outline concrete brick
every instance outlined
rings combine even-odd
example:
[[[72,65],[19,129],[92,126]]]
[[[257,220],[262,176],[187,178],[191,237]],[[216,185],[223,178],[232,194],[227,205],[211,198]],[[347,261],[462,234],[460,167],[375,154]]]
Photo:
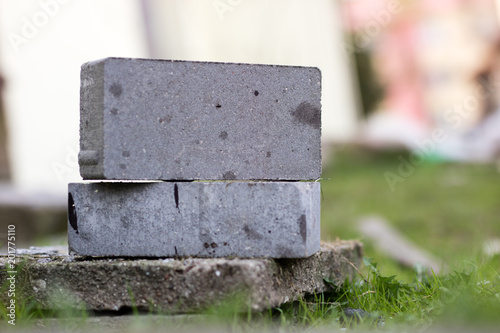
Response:
[[[83,64],[81,72],[80,174],[85,179],[134,180],[205,180],[236,179],[259,180],[310,180],[319,178],[321,173],[321,73],[317,68],[242,64],[113,58]]]
[[[90,256],[172,257],[181,256],[212,257],[234,256],[244,257],[299,258],[310,256],[320,249],[320,183],[314,182],[123,182],[69,183],[68,222],[68,241],[70,250],[76,254]]]
[[[241,311],[251,310],[261,311],[298,299],[303,296],[331,291],[336,288],[325,279],[339,286],[348,278],[352,279],[356,273],[351,265],[360,266],[362,256],[362,245],[355,241],[338,241],[334,243],[321,245],[321,251],[305,259],[281,259],[201,258],[173,259],[157,259],[93,258],[89,260],[64,254],[55,254],[51,248],[45,255],[37,251],[31,256],[28,251],[22,251],[23,266],[16,279],[23,282],[16,291],[17,300],[34,300],[41,309],[59,309],[78,308],[97,311],[108,310],[114,311],[129,309],[133,307],[149,313],[156,310],[162,313],[182,313],[200,311],[226,300],[234,299],[235,292],[244,293],[247,297],[242,298]],[[0,281],[7,281],[6,263],[8,258],[0,255]],[[8,302],[8,293],[0,293],[0,301]]]

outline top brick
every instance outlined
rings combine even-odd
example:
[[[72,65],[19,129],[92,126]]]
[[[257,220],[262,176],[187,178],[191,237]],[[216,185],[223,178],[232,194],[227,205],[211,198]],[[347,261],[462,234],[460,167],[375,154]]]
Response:
[[[81,72],[80,139],[79,165],[83,179],[140,180],[257,180],[309,180],[319,178],[321,174],[321,74],[318,68],[244,64],[113,58],[107,58],[83,64]]]

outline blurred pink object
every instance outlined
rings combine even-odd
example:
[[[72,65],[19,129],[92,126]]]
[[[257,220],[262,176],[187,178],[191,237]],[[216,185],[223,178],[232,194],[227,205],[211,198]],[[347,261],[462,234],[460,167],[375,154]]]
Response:
[[[351,1],[347,1],[343,2],[341,14],[344,19],[345,28],[349,30],[354,30],[354,31],[363,29],[370,21],[376,20],[377,13],[381,11],[388,10],[389,3],[398,3],[402,5],[401,1],[395,0],[355,0]]]
[[[384,110],[389,110],[397,112],[415,122],[419,123],[424,126],[428,126],[428,118],[424,109],[422,87],[421,73],[416,60],[416,52],[418,48],[418,37],[415,24],[410,20],[399,20],[399,22],[393,24],[386,32],[377,45],[375,53],[377,67],[376,70],[386,90],[385,97],[382,108]]]

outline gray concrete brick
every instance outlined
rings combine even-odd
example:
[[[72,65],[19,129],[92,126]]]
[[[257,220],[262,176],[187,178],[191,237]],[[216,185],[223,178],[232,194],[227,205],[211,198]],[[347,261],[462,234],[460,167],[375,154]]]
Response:
[[[193,180],[243,179],[264,180],[312,180],[320,177],[321,171],[320,139],[321,135],[321,73],[317,68],[242,64],[111,58],[83,64],[81,74],[80,174],[85,179],[144,180]]]
[[[174,257],[179,256],[214,257],[232,256],[243,257],[296,258],[308,257],[320,249],[320,182],[115,182],[69,183],[68,216],[68,238],[69,248],[72,253],[88,256]]]

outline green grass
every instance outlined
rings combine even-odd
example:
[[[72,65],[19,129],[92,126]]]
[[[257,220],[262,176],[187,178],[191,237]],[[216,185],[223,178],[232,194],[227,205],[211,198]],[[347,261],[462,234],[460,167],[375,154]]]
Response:
[[[367,311],[374,316],[360,324],[366,328],[376,330],[383,320],[385,330],[399,331],[438,325],[451,326],[498,326],[500,322],[500,256],[489,258],[480,253],[485,240],[494,237],[500,238],[500,173],[495,165],[470,165],[428,161],[415,168],[414,173],[395,185],[394,191],[388,184],[384,175],[388,171],[397,174],[401,156],[408,160],[406,153],[378,153],[345,147],[336,150],[331,162],[324,169],[322,182],[322,236],[323,240],[344,239],[360,239],[364,242],[366,258],[356,279],[336,287],[335,292],[318,295],[262,313],[252,313],[238,305],[238,299],[208,309],[205,315],[237,331],[272,329],[290,329],[323,328],[337,330],[342,327],[343,309],[348,307]],[[447,263],[450,269],[443,276],[429,275],[421,270],[402,267],[381,253],[367,240],[363,240],[356,226],[356,220],[365,215],[378,215],[384,218],[414,243]],[[33,318],[74,316],[85,319],[86,314],[42,312],[28,299],[19,310],[17,321],[22,322]],[[0,317],[5,320],[5,308],[0,304]],[[190,324],[182,321],[179,325]]]
[[[413,283],[406,283],[398,280],[396,276],[384,276],[380,271],[377,264],[371,260],[365,258],[365,264],[368,268],[367,278],[358,280],[354,283],[347,283],[338,289],[342,292],[340,301],[345,300],[349,307],[360,308],[373,313],[379,314],[385,319],[387,328],[415,327],[422,328],[438,324],[447,326],[451,325],[490,326],[498,325],[499,321],[498,314],[500,310],[500,276],[490,265],[474,266],[439,277],[435,275],[419,274],[415,271]]]
[[[445,261],[451,266],[458,265],[464,260],[478,261],[484,241],[492,237],[500,237],[500,175],[495,165],[474,165],[428,162],[416,168],[414,174],[406,178],[405,182],[397,184],[392,192],[384,176],[385,172],[397,173],[400,162],[397,157],[402,153],[375,153],[345,148],[337,152],[328,166],[324,169],[322,185],[323,194],[322,207],[322,239],[349,238],[361,238],[355,224],[360,217],[368,215],[379,215],[386,219],[414,243]],[[374,250],[370,243],[365,241],[366,255],[377,259],[383,266],[391,269],[391,274],[407,274]]]

